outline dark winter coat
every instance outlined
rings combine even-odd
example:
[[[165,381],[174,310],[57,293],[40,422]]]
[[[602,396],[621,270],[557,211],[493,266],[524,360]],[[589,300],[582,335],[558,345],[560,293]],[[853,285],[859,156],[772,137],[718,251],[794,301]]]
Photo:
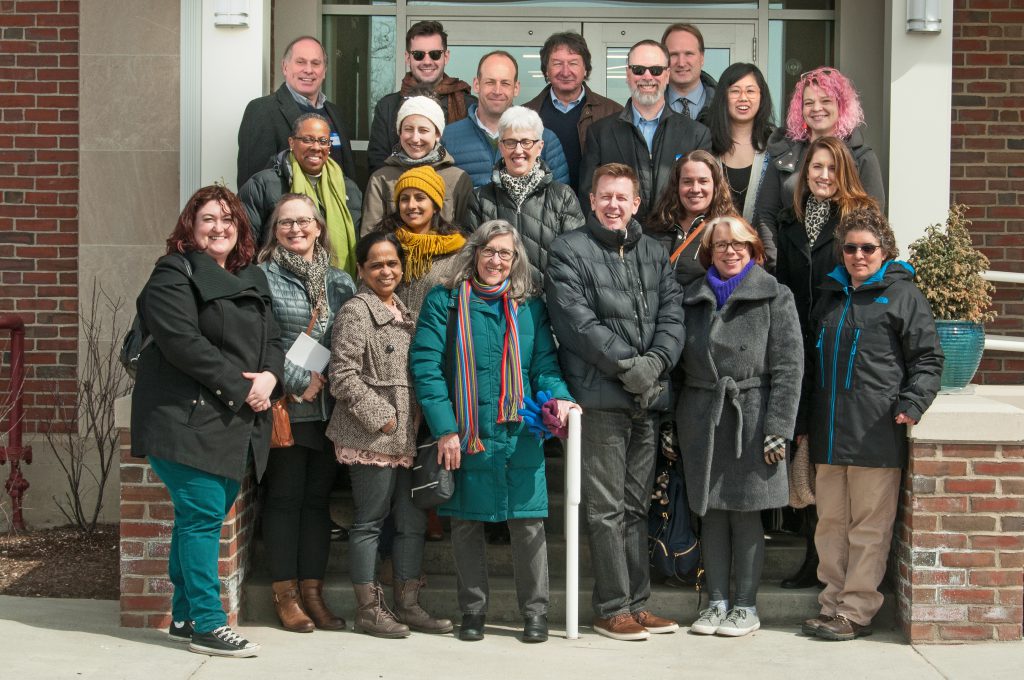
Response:
[[[131,429],[133,457],[153,456],[234,480],[242,480],[251,450],[259,478],[267,465],[271,431],[270,410],[255,414],[245,402],[253,383],[242,377],[242,372],[271,371],[279,381],[274,395],[281,394],[284,354],[272,310],[270,292],[263,270],[248,265],[235,275],[217,265],[213,259],[203,253],[189,251],[190,274],[182,257],[175,254],[161,257],[136,303],[144,327],[154,339],[141,353],[132,399]]]
[[[282,347],[287,351],[294,343],[300,334],[306,331],[312,316],[312,310],[304,283],[300,278],[271,259],[258,265],[266,275],[271,294],[273,314],[280,330]],[[330,350],[332,333],[339,308],[355,294],[355,286],[349,274],[331,266],[324,277],[329,311],[326,317],[319,316],[309,335]],[[323,388],[313,402],[288,400],[287,405],[291,422],[327,422],[335,403],[327,390]],[[286,358],[284,362],[284,390],[287,395],[301,396],[309,386],[310,378],[308,370],[294,364]]]
[[[701,245],[702,232],[692,239],[674,263],[669,262],[678,283],[683,288],[706,274],[706,270],[698,257]],[[701,215],[685,230],[679,225],[673,224],[671,228],[666,231],[656,231],[646,228],[645,232],[664,246],[670,258],[672,254],[704,220]]]
[[[292,133],[294,122],[302,113],[287,86],[284,82],[276,92],[251,100],[245,108],[238,132],[237,186],[241,187],[249,178],[258,172],[271,166],[273,157],[281,151],[288,148],[288,139]],[[338,144],[331,147],[331,157],[342,169],[346,177],[355,177],[356,168],[350,142],[351,134],[337,107],[331,101],[326,101],[322,112],[330,122],[331,129],[339,135]]]
[[[400,90],[381,97],[375,108],[370,130],[367,151],[367,159],[370,173],[374,172],[385,164],[385,160],[392,154],[400,139],[396,128],[398,112],[406,98]],[[448,111],[449,95],[443,95],[436,98],[442,109],[446,123],[450,123]],[[476,97],[467,92],[463,92],[464,105],[466,109],[477,101]]]
[[[819,286],[824,282],[826,277],[839,263],[836,258],[834,233],[839,220],[838,211],[833,205],[832,213],[816,239],[813,247],[809,247],[805,224],[799,220],[791,206],[780,211],[778,226],[778,252],[775,277],[792,291],[805,341],[805,351],[810,351],[814,345],[810,340],[814,335],[810,330],[810,313],[820,294]]]
[[[455,479],[455,492],[452,498],[438,509],[439,514],[463,519],[494,522],[515,519],[547,517],[548,510],[543,443],[528,430],[524,423],[497,423],[502,367],[505,321],[504,312],[472,295],[470,321],[476,362],[478,401],[478,429],[485,451],[473,454],[463,453]],[[454,345],[446,341],[450,305],[456,302],[453,292],[439,285],[429,293],[421,309],[416,334],[410,354],[410,365],[416,392],[427,426],[434,437],[459,431],[453,404],[454,388],[452,371],[446,369],[455,364]],[[517,321],[524,393],[532,397],[539,391],[548,391],[557,399],[572,400],[561,374],[545,306],[538,297],[519,305]]]
[[[268,233],[266,226],[277,203],[284,194],[291,192],[292,178],[290,151],[286,149],[275,156],[272,167],[254,174],[240,189],[238,195],[249,218],[257,251],[261,248],[267,238],[271,237],[273,230]],[[363,201],[362,193],[351,178],[345,173],[346,203],[353,220],[354,227],[358,233]]]
[[[908,263],[892,260],[885,262],[876,274],[854,290],[845,267],[837,266],[821,286],[821,296],[812,313],[812,324],[816,331],[816,353],[810,362],[811,385],[803,390],[809,402],[810,449],[813,463],[886,468],[902,467],[906,463],[907,451],[906,425],[897,425],[894,420],[900,412],[918,421],[938,392],[944,358],[928,301],[912,281],[913,271]]]
[[[785,506],[788,502],[788,480],[785,460],[770,466],[764,459],[764,437],[771,434],[792,440],[797,413],[803,369],[803,356],[799,325],[791,292],[760,267],[754,265],[720,310],[716,310],[717,302],[706,278],[693,282],[685,291],[683,304],[686,316],[686,338],[681,364],[685,375],[676,413],[681,459],[684,467],[688,497],[693,511],[702,516],[710,509],[749,511]]]
[[[624,232],[605,229],[592,214],[584,227],[561,236],[552,244],[546,276],[546,300],[551,314],[552,326],[559,343],[559,356],[564,375],[576,400],[585,408],[636,410],[635,396],[625,390],[619,378],[618,361],[652,352],[660,357],[666,367],[674,367],[682,349],[684,331],[680,289],[670,268],[665,250],[657,241],[642,234],[640,225],[633,219]],[[662,411],[669,409],[671,393],[667,368],[660,377],[664,392],[651,409]]]
[[[472,232],[481,224],[489,220],[502,219],[511,223],[521,235],[537,286],[543,286],[543,273],[547,267],[549,249],[555,238],[564,233],[581,227],[585,221],[575,194],[569,186],[555,180],[548,166],[539,157],[537,163],[544,172],[544,177],[518,209],[500,183],[499,170],[504,167],[504,159],[500,160],[492,173],[491,183],[474,190],[467,229]]]
[[[633,109],[629,102],[619,115],[609,116],[594,123],[589,129],[580,169],[579,194],[581,205],[590,206],[589,198],[592,188],[593,172],[601,165],[615,162],[625,164],[635,169],[639,178],[641,203],[635,218],[642,224],[670,176],[677,158],[696,149],[712,150],[710,132],[704,125],[676,113],[666,107],[655,133],[652,147],[653,151],[649,151],[643,136],[632,122]]]

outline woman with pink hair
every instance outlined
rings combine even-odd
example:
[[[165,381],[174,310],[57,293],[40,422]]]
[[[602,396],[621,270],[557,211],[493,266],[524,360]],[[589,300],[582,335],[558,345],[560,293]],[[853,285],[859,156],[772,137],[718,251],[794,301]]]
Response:
[[[785,127],[775,131],[770,138],[767,147],[770,163],[758,194],[754,220],[760,234],[768,230],[773,235],[777,235],[778,214],[783,208],[791,208],[795,184],[809,144],[819,138],[827,136],[837,137],[846,143],[854,159],[861,182],[868,195],[876,199],[882,209],[886,203],[880,165],[877,156],[867,144],[863,134],[864,117],[857,92],[850,80],[833,67],[820,67],[801,75],[789,103]],[[766,242],[767,266],[773,272],[775,261],[775,246]]]

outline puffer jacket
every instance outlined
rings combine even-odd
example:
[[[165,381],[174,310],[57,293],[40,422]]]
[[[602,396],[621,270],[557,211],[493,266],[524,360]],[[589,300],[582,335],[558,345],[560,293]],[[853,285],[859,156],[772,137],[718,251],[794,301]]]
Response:
[[[549,168],[540,158],[536,161],[545,174],[540,183],[526,198],[518,209],[501,184],[499,171],[505,166],[503,158],[495,166],[489,184],[475,189],[470,206],[469,231],[473,231],[481,224],[489,220],[502,219],[511,223],[522,237],[534,278],[538,286],[543,285],[543,273],[547,268],[549,248],[556,237],[564,233],[581,227],[585,221],[575,194],[569,186],[555,180]]]
[[[944,358],[928,301],[912,281],[913,268],[905,262],[892,260],[885,262],[876,274],[854,290],[844,265],[837,266],[821,285],[821,296],[812,313],[812,324],[816,331],[815,351],[808,367],[812,385],[805,384],[804,397],[809,407],[810,450],[814,463],[884,468],[903,467],[907,456],[906,425],[897,425],[894,419],[900,412],[918,421],[933,400],[939,388]]]
[[[305,332],[312,315],[312,311],[304,284],[294,273],[283,268],[271,259],[258,265],[265,274],[270,288],[273,315],[280,329],[282,345],[287,352],[301,333]],[[319,317],[309,334],[325,347],[330,348],[333,326],[339,309],[355,292],[354,284],[349,274],[331,266],[326,273],[326,291],[330,313],[327,318]],[[327,390],[323,388],[313,402],[288,400],[289,417],[292,422],[327,421],[333,407],[333,400]],[[308,388],[310,380],[308,370],[300,367],[285,358],[284,365],[284,390],[289,395],[299,396]]]
[[[552,327],[559,342],[559,356],[565,378],[573,395],[582,406],[603,409],[636,409],[635,396],[624,389],[619,379],[618,361],[652,352],[661,358],[666,369],[660,378],[664,391],[651,409],[666,411],[671,403],[668,369],[677,363],[684,341],[683,310],[681,306],[681,290],[670,268],[666,251],[657,241],[644,235],[638,222],[632,220],[625,231],[606,230],[592,213],[584,227],[561,236],[552,244],[546,278],[546,299],[551,316]]]
[[[475,188],[489,183],[494,165],[501,158],[500,151],[495,143],[487,137],[476,121],[477,104],[471,104],[466,118],[446,126],[441,142],[453,157],[457,166],[469,174]],[[544,145],[540,158],[546,162],[554,175],[556,180],[565,184],[569,184],[569,175],[568,164],[560,142],[557,137],[551,130],[545,129],[542,137]]]
[[[274,231],[265,227],[277,203],[284,194],[291,192],[292,174],[289,149],[285,149],[274,157],[272,167],[256,173],[239,189],[238,195],[250,221],[257,252]],[[357,185],[349,176],[345,175],[346,204],[352,217],[355,230],[359,233],[363,196]]]

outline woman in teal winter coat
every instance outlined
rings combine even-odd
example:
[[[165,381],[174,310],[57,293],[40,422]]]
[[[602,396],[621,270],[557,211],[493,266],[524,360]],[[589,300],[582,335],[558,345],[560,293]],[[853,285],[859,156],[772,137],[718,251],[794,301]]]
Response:
[[[546,309],[532,284],[527,256],[519,233],[504,219],[482,223],[458,256],[455,273],[445,286],[435,287],[424,300],[410,357],[410,368],[427,427],[438,440],[438,462],[456,471],[454,496],[439,509],[439,514],[452,517],[452,536],[458,579],[459,606],[463,614],[460,640],[482,640],[488,598],[484,522],[509,522],[519,606],[524,619],[524,642],[541,642],[547,639],[548,579],[546,542],[543,521],[548,511],[542,440],[529,431],[519,412],[525,400],[543,391],[551,394],[549,406],[563,427],[573,403],[561,375]]]

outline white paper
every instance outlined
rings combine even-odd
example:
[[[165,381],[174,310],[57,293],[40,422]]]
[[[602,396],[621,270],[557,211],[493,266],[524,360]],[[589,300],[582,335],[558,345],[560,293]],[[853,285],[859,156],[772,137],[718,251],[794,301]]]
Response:
[[[287,353],[286,358],[294,364],[311,371],[318,373],[322,373],[328,364],[331,351],[303,331],[297,338]]]

